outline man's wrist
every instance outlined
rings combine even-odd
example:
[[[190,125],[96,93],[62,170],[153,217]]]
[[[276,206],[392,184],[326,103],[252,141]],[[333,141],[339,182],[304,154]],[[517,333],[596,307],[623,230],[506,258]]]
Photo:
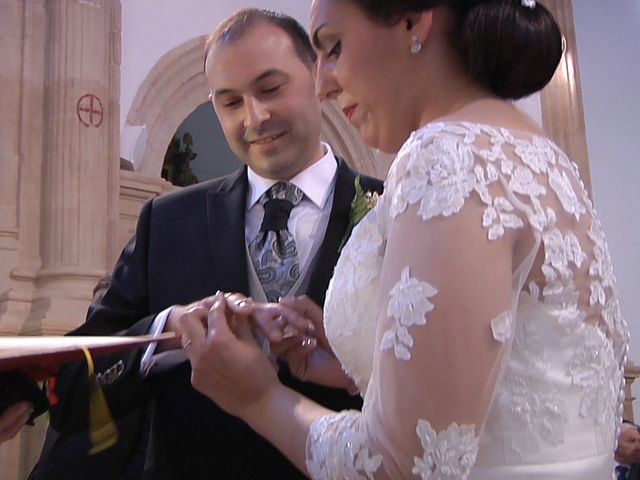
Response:
[[[175,305],[168,308],[168,313],[161,332],[175,332],[178,336],[174,339],[159,343],[156,347],[156,353],[160,353],[169,350],[180,349],[181,347],[180,331],[178,327],[178,320],[184,307],[179,305]]]

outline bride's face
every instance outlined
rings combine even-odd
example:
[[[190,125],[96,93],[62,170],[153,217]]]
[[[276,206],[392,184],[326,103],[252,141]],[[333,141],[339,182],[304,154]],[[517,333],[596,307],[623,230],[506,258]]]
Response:
[[[390,26],[372,21],[359,7],[349,0],[314,0],[311,8],[310,29],[314,46],[318,54],[316,78],[316,90],[321,99],[336,99],[345,115],[358,130],[365,142],[369,145],[387,152],[396,152],[414,127],[409,124],[409,112],[411,108],[411,101],[403,87],[408,75],[406,57],[410,55],[405,26],[400,24]]]

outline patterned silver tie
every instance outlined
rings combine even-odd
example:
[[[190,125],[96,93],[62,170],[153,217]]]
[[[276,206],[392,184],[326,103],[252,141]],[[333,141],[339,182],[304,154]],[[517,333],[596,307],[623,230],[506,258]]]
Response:
[[[286,182],[277,182],[260,197],[259,201],[263,206],[265,211],[260,230],[256,236],[249,244],[249,250],[255,269],[268,301],[273,303],[289,292],[299,276],[298,253],[293,236],[288,229],[288,221],[290,213],[294,206],[298,204],[305,194],[294,185]]]

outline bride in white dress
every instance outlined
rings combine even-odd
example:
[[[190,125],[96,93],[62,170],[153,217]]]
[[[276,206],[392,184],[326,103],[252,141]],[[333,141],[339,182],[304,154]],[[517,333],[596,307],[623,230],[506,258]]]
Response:
[[[241,324],[236,334],[229,330],[225,315],[235,308],[237,322],[244,310],[220,295],[209,315],[207,332],[199,323],[208,320],[187,314],[183,322],[195,387],[271,441],[313,479],[567,479],[600,480],[612,477],[614,443],[621,416],[623,372],[629,335],[620,313],[610,259],[603,232],[575,163],[508,101],[536,92],[549,81],[561,57],[561,36],[551,15],[533,0],[455,1],[314,0],[310,29],[318,56],[318,92],[323,98],[336,100],[368,144],[388,152],[399,151],[385,182],[385,193],[356,228],[342,252],[324,306],[324,327],[333,352],[364,400],[363,411],[331,412],[279,384],[268,360]],[[306,378],[313,379],[313,361],[308,360]]]

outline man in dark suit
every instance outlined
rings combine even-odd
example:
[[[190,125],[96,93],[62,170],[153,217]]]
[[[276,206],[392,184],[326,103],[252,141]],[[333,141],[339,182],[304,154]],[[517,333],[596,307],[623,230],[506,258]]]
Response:
[[[144,334],[178,329],[176,319],[188,306],[219,291],[240,292],[263,301],[266,297],[248,251],[253,238],[259,233],[265,209],[259,199],[279,180],[293,184],[303,193],[301,201],[291,211],[287,226],[296,241],[299,271],[287,295],[306,294],[321,305],[339,253],[339,245],[348,231],[357,174],[333,154],[329,146],[320,142],[321,109],[314,90],[313,72],[315,56],[305,31],[294,19],[272,12],[250,9],[238,12],[221,23],[207,40],[205,66],[212,101],[230,147],[247,166],[230,176],[202,183],[147,202],[141,211],[135,236],[126,246],[113,271],[111,287],[100,302],[91,306],[87,322],[73,333],[78,334]],[[290,479],[303,477],[287,459],[238,419],[229,416],[190,386],[190,367],[178,342],[150,347],[131,354],[96,359],[96,370],[115,373],[102,385],[116,419],[126,415],[148,397],[153,401],[150,441],[144,478]],[[60,401],[52,409],[52,425],[63,434],[87,427],[86,367],[74,364],[60,374],[56,389]],[[360,400],[344,391],[299,382],[281,365],[280,380],[332,409],[359,408]],[[361,175],[360,184],[365,191],[382,191],[382,182]],[[43,472],[56,457],[56,444],[41,461]],[[112,473],[96,472],[92,478],[114,478]]]
[[[640,480],[640,430],[638,426],[630,422],[625,421],[621,426],[614,458],[616,463],[615,470],[616,476],[616,480]]]

